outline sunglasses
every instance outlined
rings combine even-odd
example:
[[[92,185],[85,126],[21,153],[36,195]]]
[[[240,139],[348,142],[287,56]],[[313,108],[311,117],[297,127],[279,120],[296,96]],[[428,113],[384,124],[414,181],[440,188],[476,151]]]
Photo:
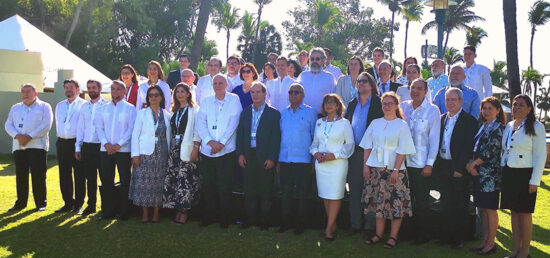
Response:
[[[310,60],[313,61],[321,61],[322,60],[321,57],[311,57]]]
[[[248,74],[253,72],[250,70],[242,70],[241,73],[244,74]]]
[[[370,81],[367,79],[361,79],[356,81],[358,82],[356,83],[367,83]]]
[[[291,90],[287,92],[291,95],[298,95],[302,93],[301,91],[297,90]]]

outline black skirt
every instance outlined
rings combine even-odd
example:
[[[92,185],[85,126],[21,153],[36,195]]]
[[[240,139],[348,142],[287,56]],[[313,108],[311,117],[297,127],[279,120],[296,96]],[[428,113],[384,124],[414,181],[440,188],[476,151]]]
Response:
[[[500,209],[509,209],[512,211],[522,213],[534,213],[537,192],[529,193],[529,182],[531,178],[532,168],[512,168],[505,166],[502,171],[502,179],[501,202]]]

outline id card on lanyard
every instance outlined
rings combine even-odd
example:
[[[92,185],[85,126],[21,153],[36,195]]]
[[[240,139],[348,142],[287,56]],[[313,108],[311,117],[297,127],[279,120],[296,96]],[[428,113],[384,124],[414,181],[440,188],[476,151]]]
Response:
[[[31,111],[31,107],[27,106],[24,104],[23,103],[21,110],[21,120],[19,124],[18,123],[18,128],[23,128],[25,116]]]
[[[329,121],[328,116],[326,116],[325,120],[325,124],[323,132],[324,137],[324,141],[325,149],[328,142],[330,133],[333,127],[338,116],[334,116],[333,121],[332,119],[331,124],[329,128],[328,125]],[[328,131],[327,128],[327,126],[328,127]]]
[[[157,113],[157,117],[156,121],[154,118],[154,114],[153,117],[154,126],[155,140],[155,144],[158,143],[159,138],[158,137],[157,135],[156,137],[156,132],[160,123],[161,116],[160,118],[161,110],[161,109],[160,107]]]
[[[175,139],[178,144],[179,142],[180,144],[182,135],[179,134],[179,128],[181,124],[181,120],[183,117],[188,108],[188,106],[187,104],[183,110],[179,109],[176,115],[175,120],[176,130],[175,135],[176,133]]]

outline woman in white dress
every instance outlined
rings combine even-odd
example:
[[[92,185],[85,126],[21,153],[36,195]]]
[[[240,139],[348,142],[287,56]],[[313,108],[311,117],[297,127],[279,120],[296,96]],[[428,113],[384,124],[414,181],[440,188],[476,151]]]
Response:
[[[171,91],[169,86],[164,80],[165,76],[161,66],[159,62],[153,60],[148,63],[147,73],[148,77],[147,81],[139,85],[138,95],[136,102],[136,106],[137,112],[143,108],[143,104],[146,102],[147,90],[151,87],[156,85],[160,87],[163,92],[166,101],[165,104],[162,108],[167,110],[171,108],[172,96]]]
[[[349,121],[342,117],[345,108],[339,96],[335,94],[328,94],[324,96],[322,107],[323,118],[317,120],[315,130],[313,142],[310,148],[310,152],[316,159],[315,163],[316,177],[318,192],[319,197],[323,199],[327,217],[328,219],[325,231],[325,240],[334,240],[334,232],[336,229],[336,219],[340,208],[341,200],[344,196],[348,167],[348,163],[347,159],[353,154],[355,142],[354,143],[353,131]]]
[[[362,176],[367,180],[363,201],[366,205],[365,213],[375,212],[376,218],[376,234],[365,242],[368,244],[374,244],[382,241],[386,219],[391,219],[390,237],[384,245],[385,248],[392,249],[397,243],[397,238],[403,217],[412,215],[410,192],[408,180],[408,176],[404,162],[405,156],[416,153],[414,143],[408,125],[403,119],[398,97],[392,92],[388,92],[382,95],[382,106],[384,117],[373,120],[364,135],[359,146],[364,148],[364,157],[365,163]]]

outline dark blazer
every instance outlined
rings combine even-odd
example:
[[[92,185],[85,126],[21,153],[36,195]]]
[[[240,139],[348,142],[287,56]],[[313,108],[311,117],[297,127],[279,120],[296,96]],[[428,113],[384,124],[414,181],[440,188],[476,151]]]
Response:
[[[266,104],[258,125],[258,128],[256,134],[256,159],[263,164],[267,160],[277,162],[280,149],[281,138],[280,123],[280,113],[275,109],[267,104]],[[246,160],[250,160],[251,156],[251,142],[252,112],[253,104],[242,111],[239,122],[237,132],[236,155],[245,155]]]
[[[180,69],[175,70],[171,71],[170,72],[166,81],[170,87],[170,89],[174,89],[176,85],[180,82],[181,82],[181,76]],[[198,85],[197,84],[199,77],[195,72],[193,72],[195,79],[193,84],[196,85]]]
[[[368,127],[372,121],[373,120],[378,118],[383,117],[383,113],[382,108],[381,101],[379,96],[371,96],[371,100],[368,112],[366,124],[366,128],[369,128]],[[353,116],[358,100],[359,99],[355,98],[353,100],[349,102],[348,107],[345,113],[344,114],[344,118],[346,118],[350,123],[351,125],[353,117]],[[360,143],[356,143],[357,146]]]
[[[401,84],[390,81],[390,91],[393,91],[395,93],[400,86],[402,86]],[[380,89],[380,83],[378,86],[378,89]],[[382,95],[382,92],[379,92],[380,95]]]
[[[374,67],[369,67],[371,68],[367,68],[365,71],[369,73],[376,80],[376,77],[374,75]],[[392,69],[391,77],[394,77],[395,75],[394,71]]]
[[[466,166],[473,154],[474,140],[475,134],[477,133],[478,123],[475,118],[463,110],[460,113],[453,130],[451,137],[450,148],[452,168],[452,173],[456,171],[464,175],[466,174]],[[445,127],[445,123],[449,114],[447,113],[441,115],[441,120],[440,141],[439,150],[441,147],[441,141],[442,143]],[[441,158],[438,151],[438,159],[442,159]]]

